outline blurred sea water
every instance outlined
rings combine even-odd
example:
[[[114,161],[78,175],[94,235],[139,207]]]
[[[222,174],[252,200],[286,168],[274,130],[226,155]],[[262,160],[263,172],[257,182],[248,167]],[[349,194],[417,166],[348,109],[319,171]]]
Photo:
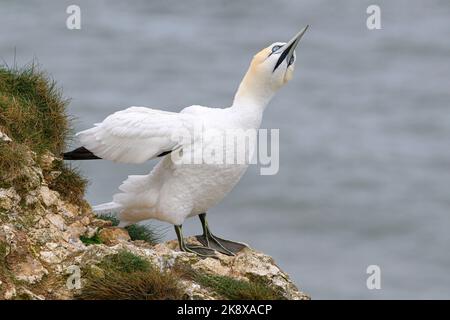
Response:
[[[450,231],[450,59],[450,3],[446,1],[376,1],[381,8],[382,30],[367,30],[366,23],[368,1],[203,1],[76,1],[81,8],[82,30],[67,30],[65,9],[72,1],[0,1],[0,58],[11,65],[15,58],[19,66],[35,58],[57,81],[71,101],[69,112],[77,118],[75,130],[85,129],[113,112],[132,105],[140,105],[176,111],[193,104],[228,107],[254,53],[274,41],[286,41],[308,23],[312,26],[297,49],[296,73],[293,80],[278,93],[265,112],[263,128],[280,128],[280,172],[275,176],[260,176],[258,167],[251,168],[233,192],[209,214],[213,230],[221,236],[242,241],[273,256],[303,290],[311,294],[314,299],[450,298]],[[147,174],[155,161],[136,166],[93,161],[78,164],[91,182],[87,197],[94,204],[108,201],[128,174]],[[382,290],[368,290],[366,286],[366,267],[373,264],[380,266],[382,274]],[[201,230],[197,219],[187,222],[187,233],[197,233]],[[166,239],[176,237],[168,225]]]

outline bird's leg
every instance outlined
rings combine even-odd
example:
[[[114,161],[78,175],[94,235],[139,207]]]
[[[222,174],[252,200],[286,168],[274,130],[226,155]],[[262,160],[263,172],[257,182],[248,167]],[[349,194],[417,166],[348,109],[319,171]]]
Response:
[[[175,230],[178,240],[179,246],[181,251],[187,252],[194,253],[202,257],[214,257],[215,255],[214,250],[200,246],[189,245],[185,243],[185,242],[182,231],[182,225],[175,225]]]
[[[202,226],[203,231],[203,235],[199,236],[196,236],[197,240],[201,243],[206,247],[213,249],[227,255],[233,256],[242,249],[246,247],[244,244],[220,238],[212,234],[209,228],[206,218],[206,212],[199,215]]]

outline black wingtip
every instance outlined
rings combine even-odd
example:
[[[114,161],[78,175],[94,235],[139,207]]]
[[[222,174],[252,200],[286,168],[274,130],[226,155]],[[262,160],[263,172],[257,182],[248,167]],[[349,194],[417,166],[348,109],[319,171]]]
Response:
[[[69,152],[63,153],[62,156],[64,160],[94,160],[101,159],[101,158],[95,155],[90,151],[84,147],[80,147],[78,148],[73,150]]]

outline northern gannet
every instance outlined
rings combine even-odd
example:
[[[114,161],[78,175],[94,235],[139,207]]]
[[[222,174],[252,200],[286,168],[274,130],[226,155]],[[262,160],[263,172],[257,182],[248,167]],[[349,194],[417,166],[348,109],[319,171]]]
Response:
[[[94,207],[94,211],[117,211],[121,227],[149,219],[155,219],[174,224],[180,250],[204,256],[214,256],[214,250],[229,255],[233,255],[244,247],[244,244],[223,239],[212,234],[206,219],[206,212],[224,198],[238,182],[248,167],[248,163],[238,164],[183,163],[175,160],[173,156],[175,149],[179,158],[190,158],[198,149],[218,145],[223,146],[223,135],[226,130],[239,129],[259,129],[265,108],[278,89],[292,79],[296,58],[295,49],[308,27],[307,25],[287,43],[277,42],[263,49],[255,55],[235,95],[232,105],[226,108],[212,108],[195,105],[187,107],[178,113],[134,106],[110,115],[102,122],[89,129],[77,133],[83,147],[64,153],[64,159],[71,160],[104,159],[126,163],[141,163],[158,157],[162,158],[148,175],[134,175],[127,178],[119,188],[122,192],[114,195],[113,201]],[[182,225],[185,219],[197,215],[200,219],[204,235],[196,237],[204,246],[196,246],[185,243],[182,231]],[[197,144],[200,135],[194,132],[195,126],[211,130],[215,133],[202,138],[202,144]],[[178,140],[174,137],[180,133],[190,135],[192,139]],[[256,146],[250,145],[250,150]]]

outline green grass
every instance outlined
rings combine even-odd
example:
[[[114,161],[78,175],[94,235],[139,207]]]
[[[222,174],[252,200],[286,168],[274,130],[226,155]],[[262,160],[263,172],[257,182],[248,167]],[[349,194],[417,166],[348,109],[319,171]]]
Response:
[[[61,92],[56,85],[55,81],[51,79],[44,73],[38,70],[37,66],[34,63],[22,69],[12,68],[0,67],[0,124],[9,136],[18,143],[25,144],[38,154],[48,150],[57,155],[64,150],[66,138],[70,130],[69,120],[66,114],[66,108],[69,100],[63,98]]]
[[[76,298],[84,300],[149,300],[182,299],[186,298],[180,285],[182,279],[190,280],[210,289],[225,299],[234,300],[282,300],[286,299],[280,291],[267,284],[260,281],[252,281],[240,280],[225,276],[205,274],[193,270],[190,266],[178,265],[168,271],[161,271],[145,259],[123,249],[117,254],[105,257],[97,266],[102,272],[87,271],[85,276],[86,284]]]
[[[61,173],[57,178],[53,180],[49,183],[49,187],[54,190],[58,191],[61,196],[64,200],[74,204],[80,205],[80,206],[85,204],[84,195],[86,188],[88,184],[88,180],[84,178],[81,174],[77,169],[71,168],[62,161],[55,161],[54,170],[60,171]]]
[[[133,241],[137,240],[141,240],[153,245],[158,243],[162,239],[162,235],[149,224],[136,224],[125,227],[128,232],[130,237]],[[98,215],[99,219],[107,220],[112,222],[113,226],[117,226],[119,224],[119,220],[113,216],[108,214]]]
[[[81,236],[80,237],[80,241],[87,245],[100,244],[102,244],[102,242],[99,237],[97,232],[95,235],[91,237]]]
[[[119,272],[131,273],[140,271],[145,272],[149,271],[151,268],[150,262],[130,252],[125,250],[121,250],[121,251],[114,255],[106,257],[99,266],[101,268],[105,270],[113,270]]]
[[[0,188],[4,183],[6,188],[8,186],[6,184],[10,177],[15,177],[17,172],[19,172],[23,166],[27,165],[25,156],[28,149],[24,145],[13,142],[6,143],[0,142],[0,177],[4,178],[0,180]]]
[[[65,150],[66,142],[69,138],[71,132],[70,119],[67,115],[66,110],[69,101],[64,98],[61,91],[53,80],[38,68],[34,62],[23,68],[0,66],[0,130],[8,135],[14,141],[10,142],[0,142],[0,187],[7,188],[13,186],[19,190],[28,188],[22,174],[23,168],[29,165],[29,149],[36,154],[36,160],[39,161],[41,155],[48,151],[58,156]],[[61,171],[61,175],[51,183],[50,187],[61,194],[64,199],[75,204],[83,204],[82,198],[86,187],[86,180],[80,176],[78,172],[61,162],[49,170]]]
[[[115,255],[106,257],[98,266],[104,271],[101,276],[90,273],[86,275],[87,281],[77,299],[86,300],[175,300],[182,299],[184,294],[178,283],[178,278],[174,277],[172,273],[160,271],[146,260],[127,251],[122,251]]]
[[[285,300],[286,298],[282,295],[281,291],[276,289],[261,281],[252,281],[240,280],[226,276],[205,274],[196,271],[184,269],[184,276],[186,276],[203,286],[208,287],[225,298],[231,300]]]
[[[278,291],[267,285],[259,282],[255,282],[240,280],[225,276],[213,275],[198,275],[196,279],[199,283],[212,289],[216,292],[230,300],[285,300],[284,296]]]

